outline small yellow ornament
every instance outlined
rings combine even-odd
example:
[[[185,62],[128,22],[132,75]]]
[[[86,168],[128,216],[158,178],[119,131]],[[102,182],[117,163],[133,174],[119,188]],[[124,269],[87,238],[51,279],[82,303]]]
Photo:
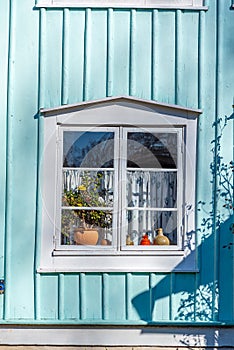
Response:
[[[126,245],[134,245],[134,242],[131,240],[129,235],[127,235],[126,240]]]

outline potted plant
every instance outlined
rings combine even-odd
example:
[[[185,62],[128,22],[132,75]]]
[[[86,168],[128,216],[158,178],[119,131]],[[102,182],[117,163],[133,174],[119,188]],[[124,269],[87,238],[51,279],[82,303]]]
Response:
[[[63,205],[68,206],[77,207],[72,211],[78,219],[79,217],[79,226],[74,229],[74,240],[76,244],[89,245],[96,245],[99,237],[98,230],[111,227],[112,221],[112,216],[110,211],[101,209],[99,208],[112,206],[106,199],[106,195],[107,191],[104,187],[103,172],[95,172],[85,171],[80,177],[80,181],[77,187],[70,189],[64,189],[63,200]]]

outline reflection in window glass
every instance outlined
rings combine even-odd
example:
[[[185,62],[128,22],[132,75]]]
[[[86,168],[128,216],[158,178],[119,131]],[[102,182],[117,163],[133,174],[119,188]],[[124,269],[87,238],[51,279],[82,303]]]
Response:
[[[177,133],[160,133],[138,132],[128,132],[127,153],[127,167],[148,168],[173,168],[171,169],[177,168]]]
[[[70,131],[64,131],[63,140],[63,167],[77,167],[100,168],[108,168],[113,167],[114,149],[114,132],[92,132]]]

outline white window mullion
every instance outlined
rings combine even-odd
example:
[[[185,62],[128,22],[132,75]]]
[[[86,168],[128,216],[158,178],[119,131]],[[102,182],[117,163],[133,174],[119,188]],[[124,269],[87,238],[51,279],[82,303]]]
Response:
[[[121,196],[121,194],[119,190],[119,180],[120,182],[119,175],[119,170],[120,166],[119,161],[119,157],[120,137],[120,133],[119,128],[115,128],[114,149],[114,193],[113,214],[113,238],[112,236],[113,242],[113,246],[118,252],[120,246],[119,239],[119,233],[121,225],[120,224],[120,219],[119,215],[120,211],[119,204]]]
[[[127,206],[126,199],[126,187],[127,179],[126,175],[127,153],[127,134],[123,127],[120,127],[119,153],[119,179],[121,186],[119,186],[119,192],[120,196],[119,205],[119,218],[120,220],[119,233],[120,251],[122,248],[126,243],[125,233],[126,223],[126,210]]]

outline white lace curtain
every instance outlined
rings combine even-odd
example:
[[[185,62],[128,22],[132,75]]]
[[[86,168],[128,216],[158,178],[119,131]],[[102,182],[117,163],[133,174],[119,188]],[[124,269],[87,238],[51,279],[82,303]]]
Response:
[[[155,171],[129,170],[127,173],[126,200],[127,214],[127,223],[126,234],[130,235],[136,244],[138,244],[143,233],[151,231],[153,233],[157,228],[162,227],[164,232],[168,235],[172,243],[176,243],[177,219],[177,213],[176,209],[177,203],[177,171]],[[63,189],[69,190],[78,187],[82,182],[83,170],[67,169],[63,171]],[[114,175],[113,171],[107,171],[103,170],[100,190],[104,190],[106,194],[106,201],[110,202],[110,195],[113,200],[114,187]],[[95,171],[89,171],[90,176],[94,176],[98,173]]]
[[[177,172],[163,172],[141,171],[129,171],[127,175],[127,197],[129,210],[127,215],[128,221],[128,233],[134,241],[138,239],[138,243],[143,233],[148,232],[154,236],[156,229],[162,227],[164,232],[167,234],[172,242],[176,243],[177,211],[176,213],[177,197]],[[148,208],[152,210],[147,210]]]

